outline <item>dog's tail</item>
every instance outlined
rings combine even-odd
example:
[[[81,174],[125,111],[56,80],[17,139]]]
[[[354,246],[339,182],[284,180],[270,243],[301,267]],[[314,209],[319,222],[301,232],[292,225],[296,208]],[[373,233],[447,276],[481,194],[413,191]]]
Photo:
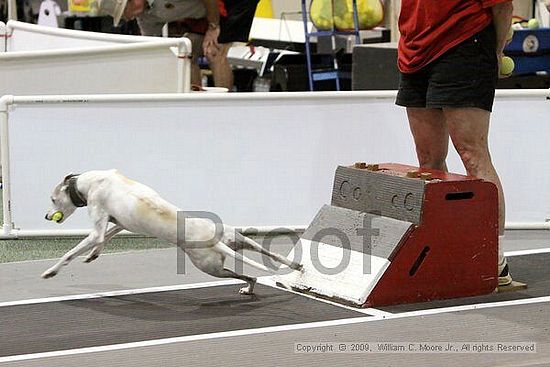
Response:
[[[250,259],[243,255],[233,250],[222,242],[220,242],[215,246],[222,252],[238,261],[242,261],[244,263],[256,268],[270,273],[274,273],[274,271],[259,263],[255,261]]]

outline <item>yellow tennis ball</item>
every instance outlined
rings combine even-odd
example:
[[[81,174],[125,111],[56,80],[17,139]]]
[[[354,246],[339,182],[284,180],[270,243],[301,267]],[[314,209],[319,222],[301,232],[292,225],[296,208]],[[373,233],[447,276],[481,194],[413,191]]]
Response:
[[[511,40],[513,39],[514,31],[514,30],[511,26],[508,32],[506,40],[507,42],[511,42]]]
[[[501,58],[500,70],[500,74],[503,76],[507,76],[511,75],[514,70],[515,66],[513,59],[507,56],[505,56]]]
[[[60,211],[56,211],[52,216],[52,221],[57,222],[61,221],[63,218],[63,213]]]
[[[538,29],[540,26],[539,21],[537,19],[533,18],[528,21],[527,26],[530,29]]]

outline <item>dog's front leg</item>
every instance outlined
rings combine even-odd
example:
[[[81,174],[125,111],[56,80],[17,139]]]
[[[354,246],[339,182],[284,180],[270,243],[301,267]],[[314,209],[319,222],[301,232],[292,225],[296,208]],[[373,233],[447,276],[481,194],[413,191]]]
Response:
[[[41,276],[46,279],[55,276],[63,266],[67,265],[73,259],[87,251],[96,244],[97,240],[97,234],[95,232],[91,233],[85,238],[76,246],[69,251],[53,266],[44,272]]]
[[[88,251],[99,243],[104,242],[106,229],[107,229],[109,216],[101,210],[99,210],[93,207],[89,207],[90,216],[94,222],[94,230],[76,246],[65,254],[57,263],[42,274],[42,278],[50,278],[56,275],[62,267],[68,264],[75,258]]]
[[[89,255],[85,258],[84,262],[89,263],[97,259],[102,251],[104,247],[105,243],[106,243],[110,240],[117,234],[124,229],[123,227],[119,225],[115,225],[115,226],[108,230],[105,235],[104,241],[96,244]]]

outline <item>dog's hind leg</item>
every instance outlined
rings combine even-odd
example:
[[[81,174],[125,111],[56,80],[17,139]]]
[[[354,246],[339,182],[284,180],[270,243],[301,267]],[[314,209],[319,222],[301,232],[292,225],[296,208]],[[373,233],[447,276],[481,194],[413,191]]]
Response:
[[[124,229],[122,226],[116,225],[115,226],[108,230],[105,234],[105,236],[103,242],[96,244],[95,246],[90,253],[85,259],[84,261],[85,263],[89,263],[97,259],[101,253],[104,247],[104,245],[116,235]]]
[[[254,287],[256,283],[256,278],[244,275],[242,275],[225,268],[220,269],[209,274],[216,277],[225,278],[234,278],[242,280],[248,283],[247,287],[240,288],[239,293],[245,295],[253,295]]]
[[[248,283],[247,287],[243,287],[240,291],[241,294],[246,294],[251,295],[253,292],[254,286],[256,282],[256,278],[244,275],[242,275],[228,269],[224,268],[224,265],[226,254],[217,247],[191,249],[184,249],[186,254],[187,254],[192,262],[197,268],[206,273],[215,277],[222,278],[234,278],[242,280]]]
[[[241,243],[242,248],[258,252],[269,257],[274,260],[285,265],[294,270],[300,271],[304,267],[300,264],[290,260],[284,256],[274,253],[264,248],[257,242],[241,234],[237,234],[236,239],[237,242]]]

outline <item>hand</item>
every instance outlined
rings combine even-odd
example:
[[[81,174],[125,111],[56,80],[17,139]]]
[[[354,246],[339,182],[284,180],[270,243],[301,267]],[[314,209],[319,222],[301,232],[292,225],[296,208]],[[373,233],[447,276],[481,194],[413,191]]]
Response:
[[[128,21],[134,19],[144,13],[145,9],[145,0],[129,0],[123,12],[123,18]]]
[[[503,52],[499,52],[497,51],[498,69],[498,78],[501,79],[506,77],[502,75],[500,71],[501,69],[501,63],[503,56],[504,58],[504,54]]]
[[[214,57],[218,54],[220,48],[217,40],[220,33],[219,27],[214,29],[210,28],[208,29],[204,37],[203,44],[203,53],[208,59]]]

